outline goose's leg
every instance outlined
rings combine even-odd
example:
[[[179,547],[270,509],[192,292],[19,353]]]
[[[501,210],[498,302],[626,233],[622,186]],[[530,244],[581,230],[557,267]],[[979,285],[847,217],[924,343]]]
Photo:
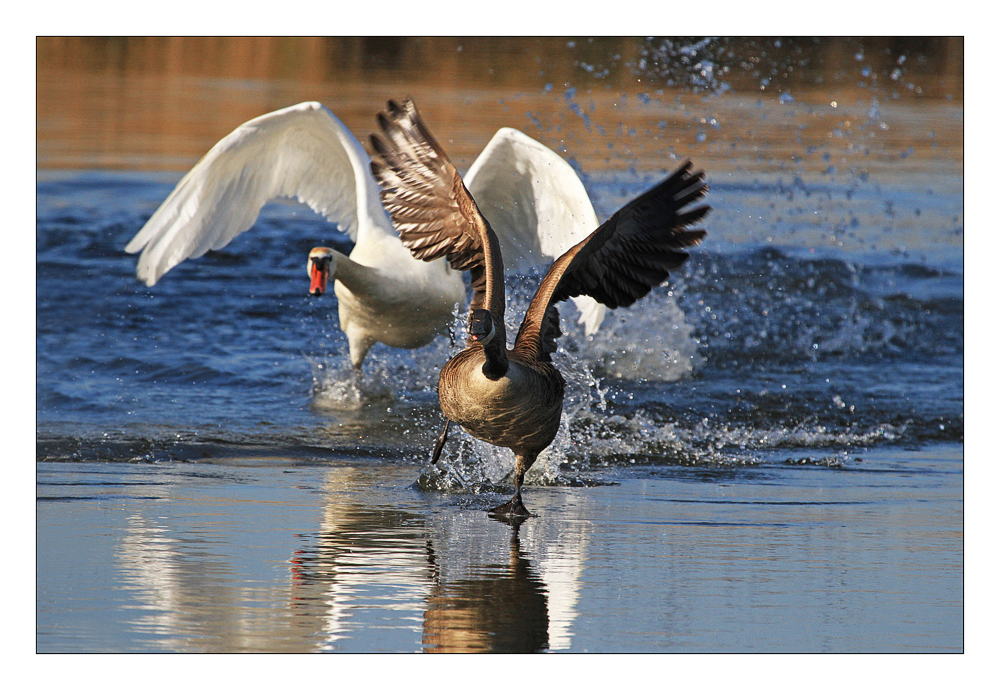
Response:
[[[437,463],[446,440],[450,424],[450,420],[446,418],[446,423],[443,430],[436,442],[432,458],[432,464]]]
[[[533,454],[521,455],[516,454],[515,477],[515,492],[512,498],[508,501],[491,509],[489,513],[493,515],[526,516],[532,515],[526,508],[523,503],[521,495],[521,490],[525,473],[537,457],[537,453]]]

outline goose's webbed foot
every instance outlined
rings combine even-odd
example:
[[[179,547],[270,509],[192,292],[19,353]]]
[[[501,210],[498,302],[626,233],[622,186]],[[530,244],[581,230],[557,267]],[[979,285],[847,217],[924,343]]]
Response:
[[[491,516],[506,517],[528,517],[532,515],[524,505],[519,491],[510,500],[500,505],[493,507],[488,511]]]

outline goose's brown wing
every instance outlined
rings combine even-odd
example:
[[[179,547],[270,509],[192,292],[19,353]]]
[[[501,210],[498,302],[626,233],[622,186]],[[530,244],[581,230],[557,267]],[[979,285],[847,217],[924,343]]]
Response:
[[[423,122],[412,101],[407,97],[401,105],[390,99],[386,110],[377,115],[382,135],[373,134],[370,141],[375,152],[370,168],[382,187],[381,198],[403,243],[416,258],[428,262],[445,256],[454,269],[471,272],[474,295],[469,309],[484,308],[493,311],[497,323],[503,324],[504,308],[503,266],[497,239],[466,188],[457,170]]]
[[[629,306],[665,280],[670,271],[680,266],[689,256],[683,249],[698,244],[707,233],[703,230],[686,230],[689,226],[701,220],[711,209],[706,205],[684,208],[706,195],[708,189],[702,171],[692,172],[690,161],[686,161],[681,167],[662,182],[628,203],[584,240],[568,250],[553,264],[543,279],[529,307],[517,336],[514,348],[521,356],[545,360],[554,350],[558,329],[551,328],[553,305],[570,297],[585,294],[612,308]]]

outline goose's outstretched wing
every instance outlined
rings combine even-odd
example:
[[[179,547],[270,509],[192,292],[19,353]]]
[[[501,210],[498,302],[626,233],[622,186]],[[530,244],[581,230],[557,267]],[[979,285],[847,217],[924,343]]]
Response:
[[[404,99],[402,105],[390,99],[386,110],[377,115],[383,136],[373,134],[370,139],[375,153],[371,165],[372,173],[382,186],[381,198],[403,243],[416,258],[427,261],[446,256],[453,269],[470,272],[474,294],[469,309],[486,308],[493,312],[497,323],[502,324],[505,306],[503,263],[497,238],[466,188],[459,173],[424,124],[411,99]]]
[[[536,266],[547,266],[571,247],[592,233],[599,223],[591,202],[582,182],[569,163],[552,150],[516,129],[503,127],[496,133],[464,176],[466,186],[497,236],[507,271],[522,272]],[[588,335],[597,330],[603,320],[606,308],[588,295],[573,297]]]
[[[588,237],[567,251],[554,263],[545,276],[528,309],[517,336],[514,350],[525,357],[542,358],[555,349],[555,334],[550,326],[552,319],[545,317],[557,302],[578,295],[588,295],[610,308],[629,306],[665,280],[670,271],[680,266],[689,256],[683,249],[698,244],[707,233],[703,230],[686,230],[689,226],[700,221],[711,210],[708,205],[700,205],[689,209],[685,207],[703,197],[708,191],[703,171],[691,172],[691,161],[687,161],[665,180],[625,205]]]
[[[216,144],[185,176],[149,220],[125,248],[130,254],[143,250],[137,265],[137,277],[152,286],[165,272],[182,261],[222,247],[252,226],[263,206],[276,197],[295,197],[340,226],[355,241],[363,240],[359,233],[393,233],[379,199],[377,186],[368,171],[369,158],[360,143],[332,112],[317,102],[305,102],[249,120]]]

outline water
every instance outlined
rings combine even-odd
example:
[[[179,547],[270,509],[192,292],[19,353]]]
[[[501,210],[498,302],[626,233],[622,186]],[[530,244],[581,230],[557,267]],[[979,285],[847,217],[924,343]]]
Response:
[[[963,647],[964,309],[961,82],[919,71],[948,51],[827,45],[825,55],[848,49],[851,61],[834,69],[809,52],[813,78],[772,76],[757,62],[742,72],[720,43],[640,43],[634,52],[541,41],[552,60],[531,83],[430,83],[431,76],[369,65],[378,87],[356,82],[278,80],[250,107],[255,84],[203,79],[181,69],[176,116],[203,125],[170,138],[172,154],[151,152],[147,121],[121,123],[118,136],[89,136],[123,87],[162,95],[160,76],[102,71],[40,65],[36,246],[37,647],[39,651],[793,651],[961,651]],[[707,240],[669,282],[631,309],[614,312],[591,339],[565,317],[558,364],[570,383],[563,430],[529,475],[524,499],[537,515],[516,530],[483,514],[510,489],[508,454],[454,433],[441,469],[425,466],[441,422],[435,395],[436,371],[456,345],[444,338],[413,353],[376,346],[366,363],[362,395],[352,390],[334,294],[309,298],[303,256],[318,243],[350,250],[337,230],[296,203],[269,204],[254,228],[222,250],[179,265],[151,290],[138,283],[124,246],[202,151],[244,119],[303,99],[321,99],[362,136],[385,97],[397,96],[402,73],[430,124],[466,166],[497,125],[512,124],[561,151],[578,167],[600,216],[606,216],[687,155],[707,171],[711,190]],[[47,104],[82,81],[100,85],[80,95],[96,111],[73,129],[47,117]],[[538,277],[512,279],[510,319],[521,313]],[[692,58],[688,79],[652,69],[667,54]],[[534,64],[529,53],[491,58],[498,72],[508,59]],[[785,68],[801,43],[769,58]],[[491,60],[473,50],[470,66]]]
[[[39,647],[45,649],[112,651],[451,651],[463,649],[505,651],[954,651],[961,624],[961,589],[941,591],[940,580],[961,578],[962,558],[955,548],[962,456],[939,451],[866,451],[864,462],[834,472],[824,465],[774,462],[746,468],[668,466],[633,470],[618,466],[605,474],[617,483],[588,488],[564,487],[528,491],[531,507],[541,514],[516,530],[481,514],[488,500],[412,490],[413,466],[331,460],[258,459],[191,464],[45,463],[39,467],[39,541],[57,546],[39,553]],[[926,501],[916,523],[912,507]]]

